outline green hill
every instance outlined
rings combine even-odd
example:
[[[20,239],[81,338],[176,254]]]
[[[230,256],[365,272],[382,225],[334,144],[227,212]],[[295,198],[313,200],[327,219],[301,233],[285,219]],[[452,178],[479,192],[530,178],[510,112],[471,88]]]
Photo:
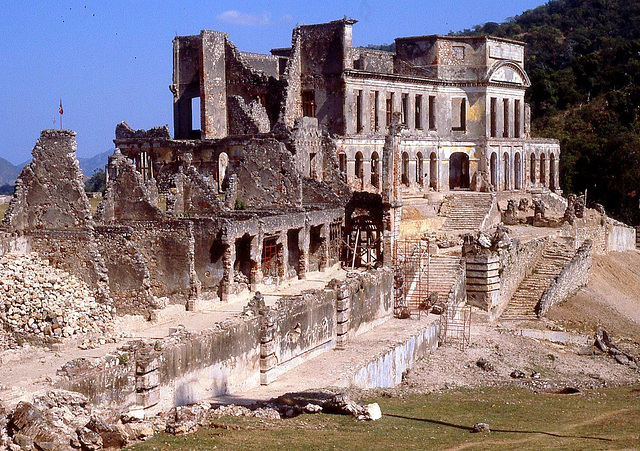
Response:
[[[532,108],[534,130],[537,135],[558,138],[562,146],[561,169],[561,185],[566,193],[578,193],[588,189],[588,200],[602,203],[611,215],[631,224],[640,225],[640,25],[640,2],[611,0],[553,0],[541,6],[510,19],[504,23],[487,23],[456,34],[465,35],[488,34],[521,40],[527,43],[526,68],[533,84],[527,95]]]

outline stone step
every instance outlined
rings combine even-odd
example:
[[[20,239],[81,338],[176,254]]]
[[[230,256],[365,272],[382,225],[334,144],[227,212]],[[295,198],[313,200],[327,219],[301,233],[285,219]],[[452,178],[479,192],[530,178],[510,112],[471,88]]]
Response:
[[[575,249],[568,245],[560,242],[552,242],[544,252],[541,258],[537,263],[532,274],[526,277],[522,282],[510,300],[508,306],[501,316],[502,320],[512,320],[533,319],[537,318],[534,310],[542,295],[552,282],[560,273],[566,264],[571,261],[575,253]]]

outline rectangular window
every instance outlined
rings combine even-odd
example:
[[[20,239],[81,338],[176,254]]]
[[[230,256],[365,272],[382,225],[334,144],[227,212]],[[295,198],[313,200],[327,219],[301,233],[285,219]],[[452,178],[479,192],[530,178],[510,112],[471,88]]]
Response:
[[[315,92],[312,90],[302,91],[302,102],[303,116],[310,117],[315,117],[316,113]]]
[[[429,130],[436,130],[436,107],[435,96],[430,95],[429,98]]]
[[[503,137],[509,137],[509,99],[503,99]]]
[[[422,129],[422,123],[421,119],[422,111],[422,95],[416,95],[415,98],[415,109],[414,113],[415,119],[415,128],[418,129]]]
[[[453,98],[451,102],[452,102],[452,131],[466,131],[466,98]]]
[[[497,98],[491,98],[490,101],[490,136],[492,137],[496,137],[497,135]]]
[[[391,121],[393,110],[393,93],[389,93],[387,96],[386,101],[386,126],[389,127],[391,123]]]
[[[355,113],[356,119],[356,132],[358,133],[362,132],[363,127],[362,114],[362,90],[356,90],[356,98]]]
[[[402,94],[401,95],[401,123],[406,126],[407,125],[408,117],[408,94],[404,93]]]
[[[378,104],[379,106],[379,91],[374,91],[373,100],[373,104],[372,108],[373,112],[373,131],[375,132],[379,131],[380,127]]]
[[[521,137],[521,130],[520,132],[521,124],[521,101],[519,100],[515,100],[514,109],[514,135],[517,139]]]

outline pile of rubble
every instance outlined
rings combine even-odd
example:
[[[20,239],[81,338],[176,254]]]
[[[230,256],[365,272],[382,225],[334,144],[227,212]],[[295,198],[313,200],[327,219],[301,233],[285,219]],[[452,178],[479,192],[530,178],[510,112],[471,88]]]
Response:
[[[56,341],[89,333],[109,335],[113,322],[113,311],[112,307],[96,302],[93,291],[82,281],[62,270],[51,267],[46,260],[42,260],[34,253],[25,255],[5,255],[0,260],[0,328],[8,332],[19,341]]]

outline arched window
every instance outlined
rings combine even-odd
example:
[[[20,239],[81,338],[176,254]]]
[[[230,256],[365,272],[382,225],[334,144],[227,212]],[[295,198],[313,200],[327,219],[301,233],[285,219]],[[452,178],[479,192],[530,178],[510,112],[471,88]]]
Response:
[[[346,174],[347,166],[347,158],[345,153],[343,152],[338,153],[339,170],[343,175]]]
[[[355,177],[362,179],[364,174],[363,161],[363,157],[362,152],[358,151],[355,156]]]
[[[402,183],[408,186],[409,186],[409,157],[407,152],[403,152],[402,157]]]
[[[510,176],[510,160],[509,155],[506,151],[503,155],[503,166],[504,186],[504,190],[508,190],[511,188],[510,183],[511,183]]]
[[[423,184],[423,156],[421,152],[417,153],[416,175],[416,182],[419,186]]]
[[[429,176],[429,187],[437,191],[438,185],[437,183],[438,179],[438,175],[437,156],[435,152],[430,153]]]
[[[494,151],[491,155],[490,160],[490,179],[491,185],[495,188],[493,189],[497,189],[497,155]]]
[[[549,185],[551,190],[555,191],[557,187],[556,186],[556,166],[555,155],[551,152],[550,159],[550,181]]]
[[[521,156],[519,152],[518,151],[515,155],[514,159],[515,183],[515,188],[518,189],[522,189],[522,169]]]
[[[379,158],[378,154],[375,150],[371,156],[371,184],[375,187],[379,187]]]
[[[540,182],[542,186],[546,186],[547,185],[546,176],[546,158],[544,152],[540,157]]]
[[[536,158],[534,153],[532,153],[530,159],[530,180],[532,184],[535,184],[536,178]]]

